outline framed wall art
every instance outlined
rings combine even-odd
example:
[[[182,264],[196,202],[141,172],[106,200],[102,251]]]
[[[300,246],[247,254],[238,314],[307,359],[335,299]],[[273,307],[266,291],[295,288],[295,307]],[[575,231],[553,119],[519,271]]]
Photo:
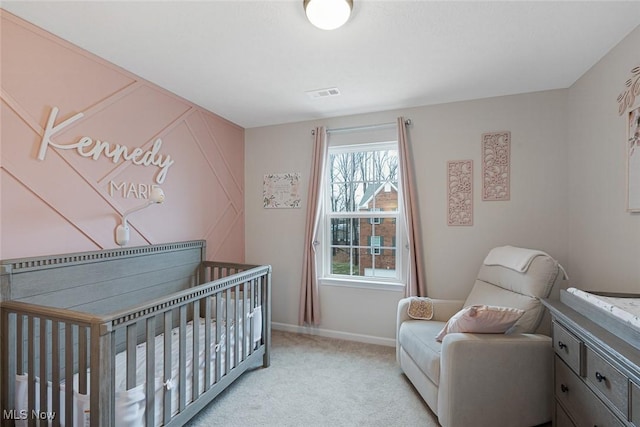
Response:
[[[268,208],[283,209],[300,208],[301,202],[301,198],[299,190],[300,173],[279,173],[277,174],[270,174],[264,175],[263,186],[263,207]]]

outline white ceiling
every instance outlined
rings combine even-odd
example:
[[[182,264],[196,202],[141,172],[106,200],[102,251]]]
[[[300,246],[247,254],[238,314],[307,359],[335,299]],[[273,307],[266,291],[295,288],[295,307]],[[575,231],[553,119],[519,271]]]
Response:
[[[301,0],[259,1],[207,1],[1,1],[1,7],[75,44],[246,128],[472,99],[569,87],[604,55],[640,23],[640,1],[442,1],[354,0],[353,15],[344,27],[334,31],[319,30],[306,21]],[[337,86],[341,96],[312,99],[304,92]]]

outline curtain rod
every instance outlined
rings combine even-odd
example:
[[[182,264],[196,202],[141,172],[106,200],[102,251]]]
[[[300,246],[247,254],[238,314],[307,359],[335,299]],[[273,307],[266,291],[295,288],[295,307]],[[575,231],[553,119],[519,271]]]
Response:
[[[395,122],[388,122],[390,123],[375,124],[371,125],[367,125],[348,127],[329,129],[326,130],[327,133],[336,133],[357,131],[370,130],[385,128],[391,127],[395,127],[397,123]],[[411,125],[412,123],[411,119],[405,119],[405,125]],[[312,135],[315,134],[315,130],[312,130]]]

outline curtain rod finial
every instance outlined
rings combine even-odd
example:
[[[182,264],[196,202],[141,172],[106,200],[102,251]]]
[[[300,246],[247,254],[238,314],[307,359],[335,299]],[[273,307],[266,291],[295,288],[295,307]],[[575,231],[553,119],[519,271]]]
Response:
[[[412,120],[410,119],[406,119],[405,121],[405,125],[408,126],[412,125]]]

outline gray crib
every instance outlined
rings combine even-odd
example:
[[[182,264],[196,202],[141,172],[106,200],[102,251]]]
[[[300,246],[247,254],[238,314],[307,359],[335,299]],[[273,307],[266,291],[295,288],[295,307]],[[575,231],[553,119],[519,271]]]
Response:
[[[131,426],[183,425],[248,369],[270,365],[271,267],[205,261],[205,240],[1,261],[0,281],[0,405],[2,409],[2,425]]]

